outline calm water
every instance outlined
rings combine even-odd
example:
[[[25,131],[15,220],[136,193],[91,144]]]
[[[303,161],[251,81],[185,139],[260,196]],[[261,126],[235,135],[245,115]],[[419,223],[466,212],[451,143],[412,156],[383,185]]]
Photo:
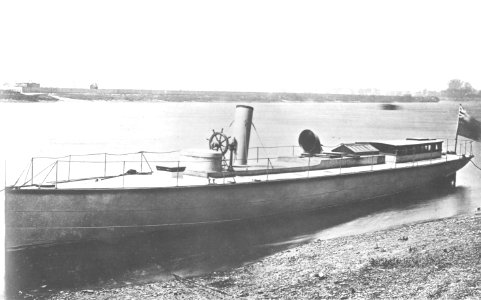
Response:
[[[300,216],[289,216],[280,220],[269,220],[208,227],[192,230],[153,234],[132,238],[116,245],[95,243],[39,249],[7,254],[7,284],[10,291],[34,289],[36,294],[53,289],[145,282],[166,278],[172,273],[194,275],[212,271],[228,269],[313,239],[323,239],[378,230],[402,224],[474,212],[481,204],[481,171],[470,164],[458,173],[456,189],[418,191],[400,196]],[[72,100],[53,103],[0,103],[0,119],[2,174],[7,160],[7,183],[12,184],[25,167],[32,156],[58,156],[69,154],[106,152],[115,153],[146,151],[164,151],[189,148],[205,148],[212,129],[229,131],[229,125],[233,119],[235,104],[190,103],[77,101]],[[308,127],[318,134],[323,144],[335,146],[342,142],[347,142],[414,137],[454,138],[457,118],[457,103],[442,102],[425,104],[401,104],[401,110],[381,110],[379,104],[341,103],[322,104],[305,103],[254,104],[254,123],[257,130],[251,133],[251,146],[296,145],[299,132]],[[469,113],[481,120],[481,105],[465,104]],[[475,164],[481,165],[481,148],[479,143],[474,143]]]

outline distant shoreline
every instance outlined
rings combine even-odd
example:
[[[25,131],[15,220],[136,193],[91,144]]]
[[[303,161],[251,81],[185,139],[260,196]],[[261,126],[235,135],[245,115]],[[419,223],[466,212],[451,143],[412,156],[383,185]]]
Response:
[[[40,101],[58,101],[58,97],[79,100],[132,101],[154,101],[177,102],[248,102],[271,103],[291,102],[295,103],[308,102],[320,103],[329,102],[368,103],[400,103],[439,102],[439,97],[422,97],[407,95],[396,96],[384,95],[362,95],[340,94],[295,93],[242,92],[208,91],[189,91],[155,90],[113,89],[85,89],[63,88],[45,88],[38,87],[34,88],[22,88],[22,92],[14,91],[0,91],[0,99],[35,102]]]
[[[9,100],[21,102],[52,102],[60,100],[47,94],[34,94],[30,95],[21,93],[16,91],[6,90],[0,90],[0,100]]]

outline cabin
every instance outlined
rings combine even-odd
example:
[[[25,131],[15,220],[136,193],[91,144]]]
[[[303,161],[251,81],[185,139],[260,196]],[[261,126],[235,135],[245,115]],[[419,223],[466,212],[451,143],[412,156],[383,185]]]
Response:
[[[380,142],[369,142],[382,153],[386,155],[386,162],[393,162],[397,163],[408,162],[412,162],[422,160],[440,158],[442,155],[442,146],[443,140],[435,139],[413,138],[409,138],[405,140],[399,140]]]

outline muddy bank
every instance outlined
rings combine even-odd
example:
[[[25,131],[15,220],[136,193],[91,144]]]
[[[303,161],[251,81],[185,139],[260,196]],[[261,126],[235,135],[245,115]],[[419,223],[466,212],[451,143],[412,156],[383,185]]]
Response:
[[[58,101],[58,98],[53,97],[47,94],[35,94],[31,95],[25,94],[19,92],[7,90],[0,90],[0,100],[5,100],[23,102],[38,102],[42,101],[43,102],[47,102]]]
[[[96,290],[62,291],[50,296],[50,299],[203,299],[221,298],[270,299],[319,298],[353,299],[380,298],[481,298],[481,215],[470,215],[403,226],[389,230],[328,240],[320,240],[284,251],[247,265],[225,272],[217,272],[202,276],[187,278],[175,275],[168,281]]]

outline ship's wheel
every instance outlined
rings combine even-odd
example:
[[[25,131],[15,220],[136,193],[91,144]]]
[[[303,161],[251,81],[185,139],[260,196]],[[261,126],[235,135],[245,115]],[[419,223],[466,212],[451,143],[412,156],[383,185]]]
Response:
[[[218,132],[217,132],[213,130],[213,133],[209,139],[208,138],[209,144],[209,148],[212,150],[219,151],[224,155],[229,149],[229,137],[225,134],[223,133],[223,129],[220,130],[222,131]]]

